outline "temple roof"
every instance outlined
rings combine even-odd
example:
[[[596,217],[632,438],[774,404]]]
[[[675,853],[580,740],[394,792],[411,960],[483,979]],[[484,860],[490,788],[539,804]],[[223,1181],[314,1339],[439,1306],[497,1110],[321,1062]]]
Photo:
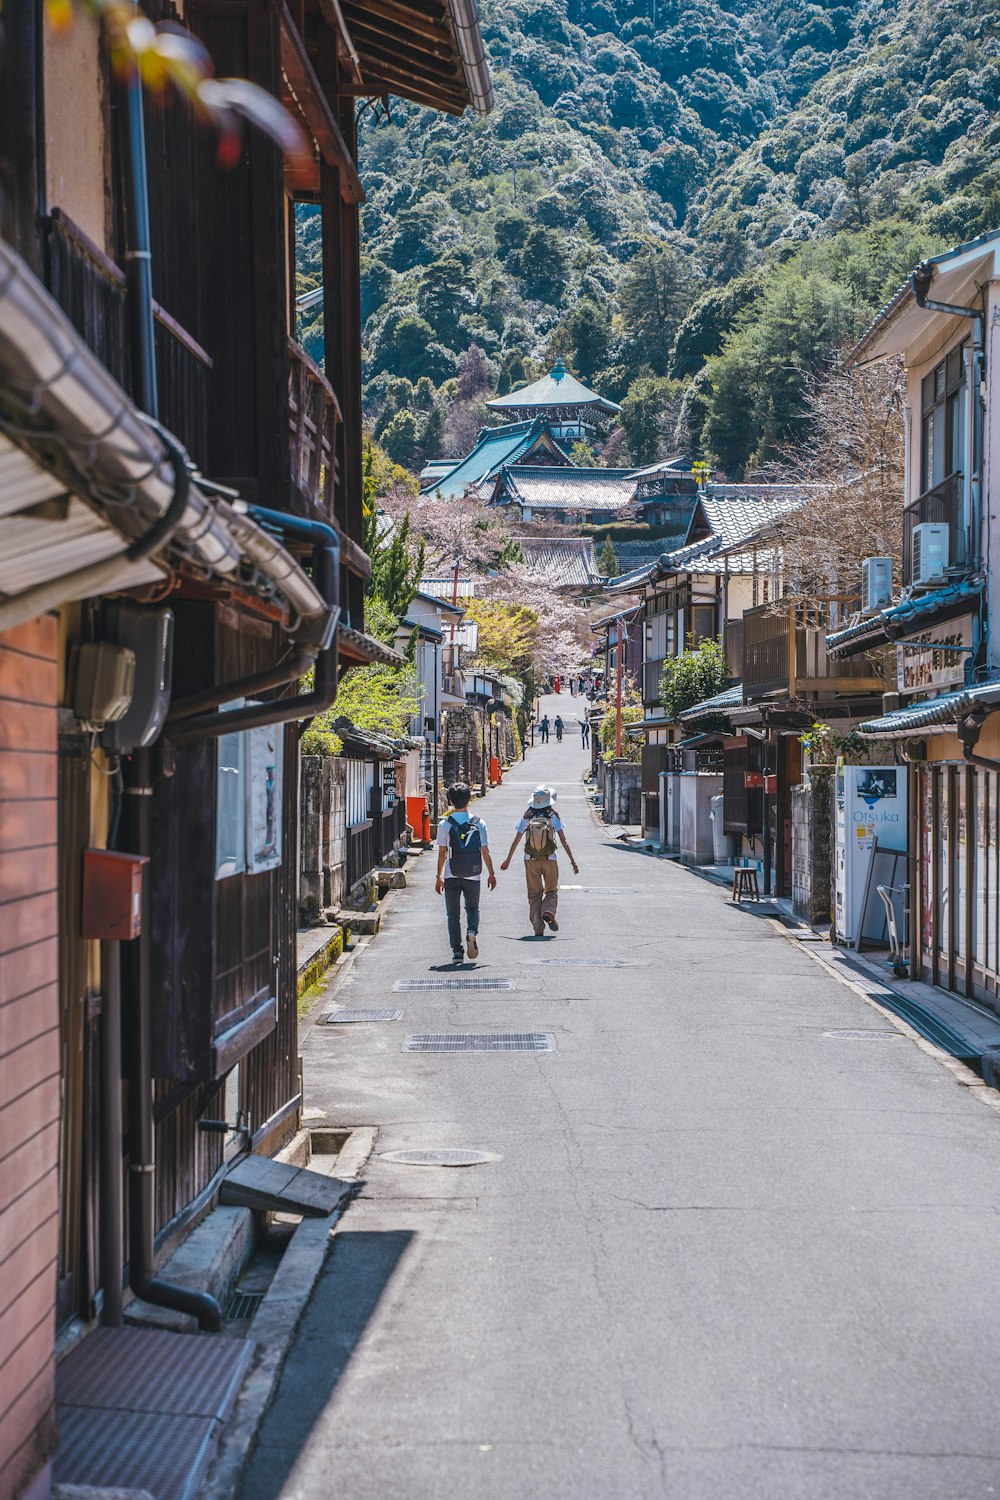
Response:
[[[633,496],[634,488],[630,470],[599,468],[537,466],[517,464],[503,467],[497,479],[493,498],[495,503],[503,498],[534,510],[555,510],[616,513],[629,504]]]
[[[561,408],[572,410],[586,408],[611,414],[620,413],[621,407],[588,388],[566,371],[563,359],[558,359],[550,372],[534,382],[487,402],[488,408],[502,413],[536,409],[550,411]]]
[[[520,461],[536,451],[544,451],[554,464],[569,465],[569,461],[549,434],[545,422],[539,418],[506,424],[500,427],[483,429],[473,450],[448,472],[433,479],[425,486],[421,493],[445,499],[460,498],[471,488],[493,479],[503,465]]]

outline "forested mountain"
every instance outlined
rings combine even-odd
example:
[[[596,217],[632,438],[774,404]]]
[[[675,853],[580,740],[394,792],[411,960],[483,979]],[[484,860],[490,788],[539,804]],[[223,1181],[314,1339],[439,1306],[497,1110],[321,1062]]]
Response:
[[[363,118],[367,410],[391,456],[409,464],[464,446],[482,416],[481,397],[534,376],[559,352],[575,372],[625,407],[623,430],[611,438],[607,460],[644,462],[675,446],[703,453],[734,475],[766,459],[795,431],[805,382],[827,365],[922,254],[1000,225],[1000,4],[985,0],[481,0],[498,101],[491,117],[456,121],[392,101],[390,118]],[[303,220],[303,285],[319,277]]]

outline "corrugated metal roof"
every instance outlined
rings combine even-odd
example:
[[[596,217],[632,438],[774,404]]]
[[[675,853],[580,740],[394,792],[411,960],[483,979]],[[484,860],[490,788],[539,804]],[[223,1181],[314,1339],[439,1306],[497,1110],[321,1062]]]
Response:
[[[563,406],[569,408],[588,406],[610,413],[619,413],[622,408],[585,386],[565,369],[563,361],[559,359],[548,374],[536,381],[485,403],[489,409],[501,411],[525,409],[535,407],[546,409]]]
[[[456,593],[456,584],[453,577],[447,576],[439,578],[433,578],[425,577],[420,580],[419,592],[424,595],[450,602]],[[459,578],[457,585],[457,595],[458,599],[473,597],[475,593],[475,584],[471,578]]]
[[[521,545],[528,565],[532,570],[543,571],[552,576],[556,587],[580,586],[585,587],[599,583],[601,578],[591,538],[521,538]]]
[[[859,733],[866,738],[887,738],[904,737],[922,730],[939,730],[956,724],[958,720],[972,714],[1000,707],[1000,680],[994,680],[913,704],[881,717],[863,722],[859,727]]]
[[[499,481],[512,499],[533,509],[549,509],[616,512],[631,501],[635,489],[630,470],[593,468],[532,466],[519,464],[515,466],[505,465],[500,472]]]

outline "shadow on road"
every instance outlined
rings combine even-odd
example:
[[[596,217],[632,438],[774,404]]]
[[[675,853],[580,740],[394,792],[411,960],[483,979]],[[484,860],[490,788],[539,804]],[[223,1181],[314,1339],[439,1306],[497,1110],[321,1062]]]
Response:
[[[286,1362],[275,1401],[268,1411],[238,1493],[239,1500],[278,1500],[298,1458],[330,1401],[389,1283],[415,1235],[410,1231],[370,1232],[338,1232]]]

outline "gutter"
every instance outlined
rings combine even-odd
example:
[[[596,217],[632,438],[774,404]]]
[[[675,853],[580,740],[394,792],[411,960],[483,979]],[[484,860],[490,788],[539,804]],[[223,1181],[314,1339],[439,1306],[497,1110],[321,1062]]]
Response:
[[[481,115],[486,115],[492,110],[494,103],[494,93],[475,0],[451,0],[449,10],[466,81],[473,108]]]
[[[44,290],[23,260],[0,240],[0,392],[5,400],[0,426],[21,448],[46,452],[42,466],[55,473],[122,536],[122,550],[113,557],[60,576],[0,602],[0,632],[75,599],[112,590],[137,558],[170,548],[171,555],[207,575],[231,580],[238,588],[277,598],[287,612],[289,634],[306,645],[320,643],[329,627],[328,606],[317,587],[284,547],[235,504],[205,495],[179,442],[140,411],[86,346],[53,298]]]

